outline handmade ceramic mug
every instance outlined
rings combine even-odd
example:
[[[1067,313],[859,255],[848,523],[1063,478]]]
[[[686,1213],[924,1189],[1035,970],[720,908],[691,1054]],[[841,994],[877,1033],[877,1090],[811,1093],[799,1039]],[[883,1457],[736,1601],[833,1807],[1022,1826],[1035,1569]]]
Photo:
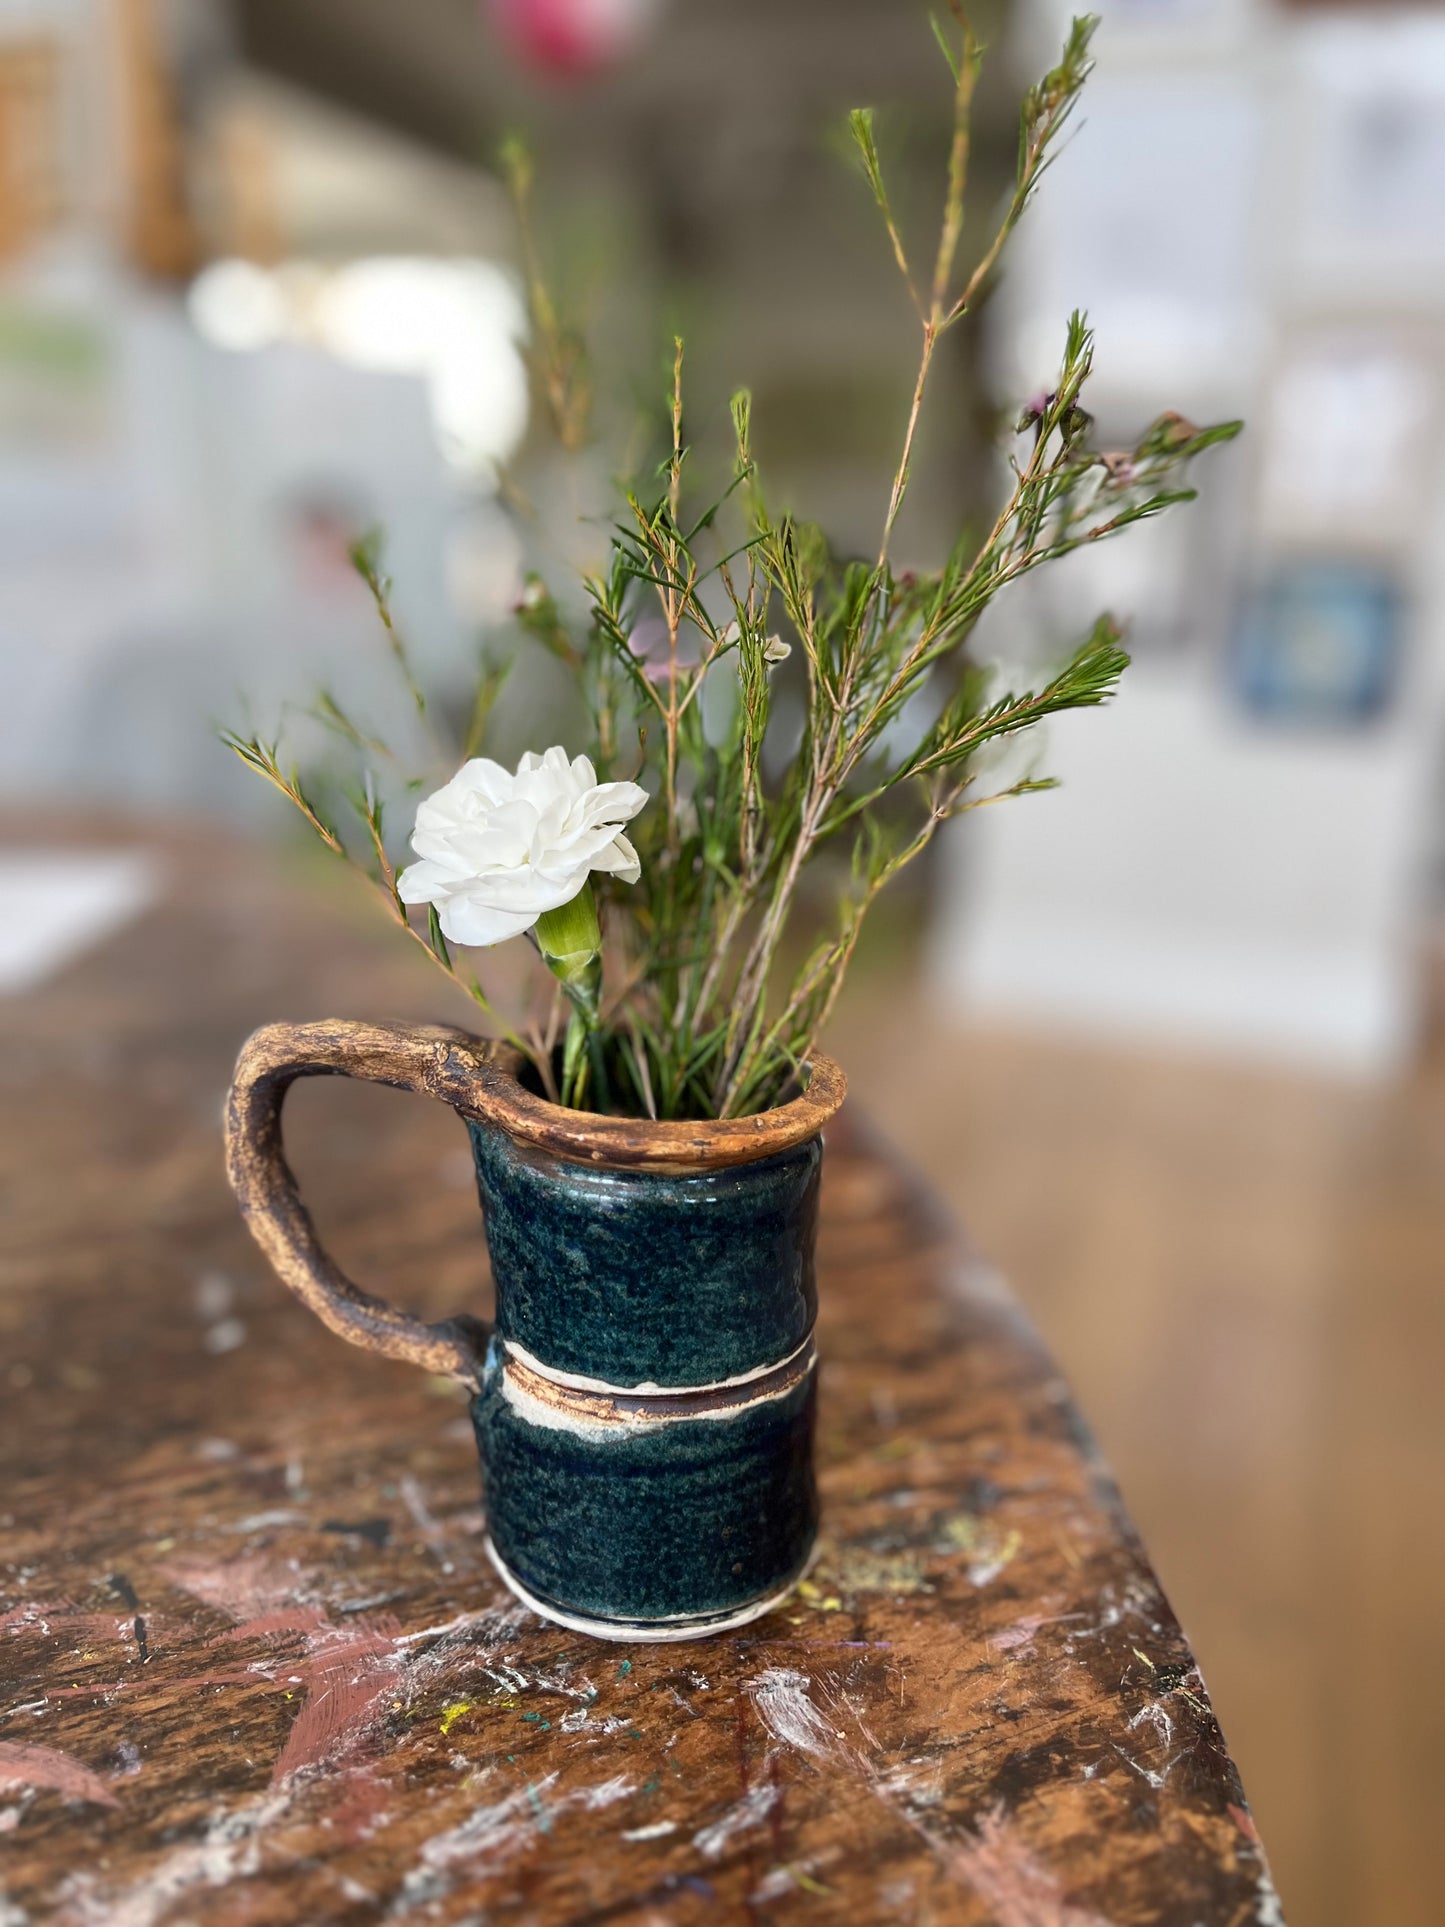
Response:
[[[227,1169],[249,1227],[281,1278],[334,1331],[355,1344],[458,1378],[469,1387],[486,1497],[489,1553],[506,1585],[532,1609],[569,1627],[611,1639],[679,1640],[740,1626],[779,1603],[807,1567],[817,1526],[813,1439],[816,1370],[814,1249],[823,1128],[844,1099],[844,1077],[830,1059],[815,1057],[804,1094],[764,1114],[724,1122],[646,1122],[571,1111],[547,1102],[520,1083],[516,1055],[456,1030],[339,1022],[265,1026],[242,1049],[227,1109]],[[299,1076],[347,1075],[433,1096],[458,1111],[470,1133],[495,1285],[495,1324],[465,1314],[431,1325],[356,1288],[322,1248],[283,1155],[279,1114],[286,1089]]]

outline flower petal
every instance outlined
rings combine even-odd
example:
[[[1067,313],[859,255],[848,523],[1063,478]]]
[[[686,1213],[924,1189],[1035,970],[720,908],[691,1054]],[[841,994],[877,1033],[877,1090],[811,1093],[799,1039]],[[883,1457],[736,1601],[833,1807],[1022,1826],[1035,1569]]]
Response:
[[[504,803],[512,794],[515,778],[505,767],[489,759],[478,757],[466,762],[446,788],[462,795],[478,796],[489,803]]]
[[[522,934],[534,924],[540,910],[508,911],[465,897],[454,897],[439,909],[439,919],[444,936],[451,942],[464,947],[489,947]]]
[[[627,837],[619,833],[604,849],[592,857],[592,869],[615,875],[618,880],[630,884],[636,884],[641,874],[640,861],[634,848]]]
[[[451,869],[442,863],[425,860],[408,866],[397,878],[397,890],[402,902],[409,904],[438,903],[445,900],[456,887],[457,878]]]
[[[634,782],[618,781],[593,786],[581,800],[578,813],[587,826],[601,823],[623,824],[638,814],[650,800],[648,792]]]

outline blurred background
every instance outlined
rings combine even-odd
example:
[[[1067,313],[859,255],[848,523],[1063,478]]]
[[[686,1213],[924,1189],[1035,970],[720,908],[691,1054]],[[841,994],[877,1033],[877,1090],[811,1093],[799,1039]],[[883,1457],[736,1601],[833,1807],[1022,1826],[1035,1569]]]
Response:
[[[1445,1604],[1445,1066],[1437,1025],[1445,886],[1445,10],[1233,0],[1107,0],[1086,106],[975,329],[950,338],[896,556],[928,566],[999,484],[991,433],[1056,367],[1068,310],[1086,307],[1100,342],[1090,405],[1105,437],[1131,438],[1161,410],[1248,418],[1248,436],[1202,461],[1195,507],[1067,563],[989,622],[983,652],[1040,661],[1108,606],[1128,620],[1135,663],[1113,708],[1059,721],[1043,758],[1065,787],[959,823],[915,888],[880,913],[832,1037],[859,1100],[940,1188],[1022,1295],[1080,1394],[1201,1660],[1296,1923],[1436,1923],[1445,1886],[1445,1696],[1432,1655]],[[346,564],[346,542],[380,523],[400,616],[423,674],[446,690],[519,645],[510,614],[535,556],[594,554],[609,462],[598,452],[560,475],[529,405],[522,263],[496,156],[515,129],[538,155],[537,223],[591,339],[610,428],[656,397],[673,326],[688,335],[694,434],[726,434],[726,395],[746,382],[771,495],[819,520],[842,551],[874,545],[916,362],[911,320],[870,203],[837,137],[847,107],[876,101],[906,224],[933,218],[949,91],[922,7],[881,0],[0,0],[0,994],[20,994],[138,913],[164,884],[146,828],[215,824],[255,840],[289,834],[279,809],[215,742],[215,721],[272,725],[324,683],[375,720],[397,705],[368,597]],[[1066,17],[1050,0],[989,0],[969,219],[985,222],[1011,174],[1018,92],[1055,54]],[[496,754],[516,755],[558,698],[541,653],[523,657],[498,703]],[[40,846],[68,833],[83,886]],[[84,825],[104,822],[109,854],[86,854]]]

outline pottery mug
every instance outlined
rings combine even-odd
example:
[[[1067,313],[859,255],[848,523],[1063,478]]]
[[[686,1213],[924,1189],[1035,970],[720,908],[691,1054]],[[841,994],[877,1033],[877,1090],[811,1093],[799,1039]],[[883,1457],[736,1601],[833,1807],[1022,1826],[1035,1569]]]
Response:
[[[779,1604],[807,1567],[817,1527],[813,1437],[816,1374],[814,1253],[823,1128],[842,1103],[846,1083],[831,1059],[815,1056],[802,1094],[768,1112],[733,1121],[655,1122],[568,1111],[524,1087],[518,1054],[455,1029],[344,1022],[263,1026],[242,1048],[226,1110],[227,1170],[249,1228],[283,1281],[331,1329],[351,1342],[466,1383],[482,1465],[490,1557],[508,1588],[535,1612],[576,1630],[617,1640],[682,1640],[742,1625]],[[285,1091],[297,1077],[340,1074],[432,1096],[454,1108],[469,1131],[495,1287],[495,1323],[464,1314],[431,1325],[357,1288],[322,1248],[283,1154],[280,1118]]]

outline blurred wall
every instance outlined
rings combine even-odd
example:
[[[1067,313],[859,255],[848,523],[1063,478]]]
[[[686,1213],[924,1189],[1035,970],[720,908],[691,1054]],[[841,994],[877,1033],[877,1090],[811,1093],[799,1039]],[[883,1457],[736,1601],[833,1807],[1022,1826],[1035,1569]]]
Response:
[[[1106,7],[1083,121],[1041,195],[992,318],[991,375],[1000,393],[1033,392],[1056,366],[1061,315],[1082,305],[1098,331],[1098,368],[1088,405],[1122,445],[1167,406],[1200,420],[1244,415],[1246,438],[1200,463],[1201,501],[1115,544],[1070,559],[993,623],[986,643],[1012,662],[1035,663],[1083,633],[1095,608],[1111,607],[1128,622],[1135,660],[1117,705],[1101,716],[1062,718],[1040,760],[1067,788],[966,822],[952,839],[934,956],[937,979],[961,1007],[1117,1034],[1152,1035],[1377,1074],[1399,1065],[1416,1045],[1422,1020],[1425,944],[1436,905],[1445,625],[1445,468],[1438,435],[1445,362],[1445,16],[1372,9],[1280,10],[1253,0],[1122,0]],[[1033,72],[1063,18],[1053,4],[1032,0],[1015,18],[1016,68]]]

